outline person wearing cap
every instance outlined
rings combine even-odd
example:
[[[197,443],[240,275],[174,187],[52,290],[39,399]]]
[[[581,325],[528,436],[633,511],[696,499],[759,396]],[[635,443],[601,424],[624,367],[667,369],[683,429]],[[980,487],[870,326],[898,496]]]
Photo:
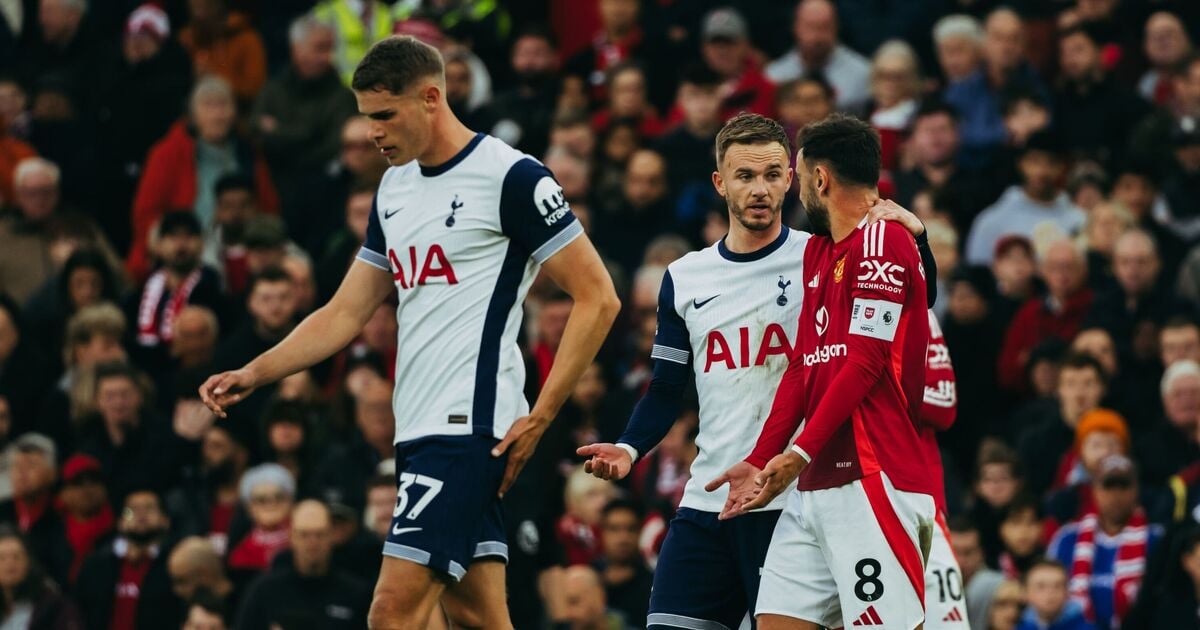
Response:
[[[1137,472],[1134,462],[1123,454],[1111,454],[1099,461],[1091,486],[1096,506],[1081,518],[1063,526],[1053,536],[1047,550],[1048,556],[1061,562],[1068,570],[1070,599],[1084,607],[1084,616],[1100,630],[1119,629],[1122,619],[1135,602],[1146,567],[1146,562],[1163,536],[1161,525],[1149,523],[1145,512],[1139,504]]]
[[[125,267],[135,281],[144,280],[152,270],[152,238],[155,226],[167,213],[188,211],[196,215],[204,232],[211,230],[215,221],[215,184],[223,176],[232,172],[240,172],[253,178],[257,205],[261,213],[278,214],[278,197],[266,162],[255,148],[239,135],[236,125],[237,102],[230,83],[216,75],[206,75],[197,80],[190,94],[186,119],[177,121],[146,155],[132,210],[132,239]]]
[[[1075,439],[1071,449],[1060,458],[1054,489],[1047,502],[1047,515],[1053,525],[1052,531],[1060,524],[1076,519],[1095,509],[1095,502],[1090,483],[1096,477],[1099,464],[1105,457],[1115,454],[1129,455],[1131,446],[1129,428],[1123,416],[1109,409],[1099,408],[1084,413],[1075,428]]]
[[[1009,187],[996,202],[981,212],[974,220],[966,242],[965,255],[968,263],[978,265],[990,265],[995,245],[1002,237],[1015,234],[1032,239],[1040,225],[1052,225],[1068,236],[1082,229],[1087,215],[1072,203],[1062,187],[1066,165],[1061,143],[1056,137],[1047,132],[1039,132],[1032,135],[1020,152],[1017,164],[1022,184]]]
[[[127,251],[130,243],[130,209],[147,152],[182,115],[192,76],[191,61],[172,36],[171,24],[166,13],[158,5],[146,3],[133,10],[126,19],[123,35],[105,50],[100,61],[100,68],[91,79],[87,122],[95,136],[93,144],[96,154],[89,167],[95,169],[93,177],[95,196],[88,200],[94,204],[97,219],[119,251]]]
[[[751,55],[751,45],[749,41],[749,29],[744,17],[733,8],[723,7],[711,11],[703,18],[701,56],[705,64],[724,81],[718,92],[722,95],[721,120],[728,120],[742,112],[754,113],[766,116],[775,116],[775,86],[766,76]],[[671,122],[679,119],[679,115],[671,115]]]
[[[66,584],[71,564],[71,551],[68,545],[63,521],[54,507],[53,502],[57,471],[57,450],[51,439],[39,433],[26,433],[9,444],[7,451],[13,495],[11,500],[0,504],[0,523],[6,523],[19,530],[27,539],[33,555],[50,576],[60,584]]]
[[[71,584],[75,580],[85,559],[95,548],[98,542],[113,530],[114,515],[109,503],[102,467],[98,460],[86,454],[76,453],[67,459],[62,469],[62,487],[58,495],[65,524],[67,541],[73,553],[73,558],[69,575]]]
[[[336,35],[334,27],[312,15],[306,14],[294,20],[288,30],[290,53],[288,65],[265,84],[258,96],[251,114],[251,125],[268,163],[276,190],[280,193],[282,207],[291,207],[302,192],[298,185],[304,179],[318,175],[325,166],[338,155],[340,148],[340,129],[344,121],[358,112],[353,94],[342,82],[333,64]]]
[[[174,322],[181,311],[188,305],[204,306],[221,315],[226,312],[226,301],[221,289],[221,281],[215,270],[203,264],[201,258],[203,243],[201,226],[195,215],[189,212],[173,212],[163,216],[156,232],[154,252],[163,265],[147,279],[138,292],[127,299],[124,310],[127,318],[134,326],[134,343],[131,349],[131,356],[135,363],[157,377],[171,369],[169,349],[174,336]]]
[[[860,54],[838,41],[838,19],[836,7],[828,0],[804,0],[796,6],[792,28],[797,46],[766,66],[766,76],[777,84],[794,80],[810,74],[820,74],[833,86],[838,110],[845,112],[860,112],[869,100],[870,62]]]

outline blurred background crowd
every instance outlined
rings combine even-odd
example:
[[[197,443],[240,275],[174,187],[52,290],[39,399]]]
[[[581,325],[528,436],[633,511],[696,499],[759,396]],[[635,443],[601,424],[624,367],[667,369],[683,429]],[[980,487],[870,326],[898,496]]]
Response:
[[[697,417],[694,396],[664,442],[616,485],[582,473],[576,446],[616,439],[649,379],[658,289],[666,264],[725,235],[728,213],[710,184],[715,132],[734,113],[749,111],[778,118],[791,133],[838,110],[862,116],[880,131],[885,163],[879,189],[924,219],[939,268],[936,307],[958,378],[958,423],[942,437],[952,543],[963,570],[947,587],[966,598],[973,629],[1071,627],[1083,616],[1100,628],[1200,628],[1200,125],[1200,3],[1188,0],[744,0],[164,0],[0,0],[0,629],[362,628],[396,495],[390,398],[396,338],[394,304],[384,304],[352,345],[320,366],[258,391],[219,421],[196,399],[197,386],[212,372],[240,367],[331,296],[362,242],[383,162],[346,84],[370,43],[394,33],[414,35],[445,54],[448,100],[460,119],[545,161],[611,269],[626,308],[619,323],[507,499],[510,607],[516,628],[641,628],[657,552],[694,458]],[[572,302],[541,280],[530,293],[523,342],[531,401],[548,373]],[[787,224],[804,227],[794,194],[783,209]]]

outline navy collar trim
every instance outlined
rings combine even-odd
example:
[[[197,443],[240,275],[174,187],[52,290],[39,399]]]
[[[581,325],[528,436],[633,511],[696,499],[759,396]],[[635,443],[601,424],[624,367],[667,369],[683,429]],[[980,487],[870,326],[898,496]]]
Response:
[[[790,230],[787,225],[781,225],[781,231],[778,237],[771,243],[757,250],[746,253],[741,253],[733,252],[727,248],[724,237],[717,244],[717,249],[720,255],[725,259],[732,262],[752,262],[764,258],[780,248],[787,240]]]
[[[461,150],[446,162],[436,166],[428,167],[420,165],[421,174],[426,177],[435,177],[448,171],[461,162],[473,151],[486,135],[479,131],[472,140]]]

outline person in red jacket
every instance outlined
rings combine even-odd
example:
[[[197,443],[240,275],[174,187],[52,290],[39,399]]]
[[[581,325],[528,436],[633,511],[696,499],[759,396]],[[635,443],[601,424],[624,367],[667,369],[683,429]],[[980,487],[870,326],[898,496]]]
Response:
[[[1009,391],[1022,394],[1028,391],[1029,385],[1025,376],[1028,359],[1033,348],[1049,337],[1056,337],[1065,341],[1071,340],[1079,332],[1093,300],[1093,292],[1086,286],[1087,272],[1086,259],[1072,241],[1064,238],[1048,245],[1040,255],[1039,274],[1047,288],[1046,296],[1030,299],[1019,309],[1008,329],[998,361],[998,375],[1001,386]]]
[[[278,199],[264,159],[234,134],[236,111],[233,92],[226,80],[211,76],[200,80],[191,94],[189,119],[175,124],[162,139],[151,148],[133,204],[133,239],[126,265],[130,275],[140,282],[152,270],[148,252],[148,241],[156,222],[167,212],[190,209],[195,212],[206,232],[212,227],[215,213],[215,184],[223,176],[231,172],[241,171],[253,176],[258,207],[261,212],[278,214]]]

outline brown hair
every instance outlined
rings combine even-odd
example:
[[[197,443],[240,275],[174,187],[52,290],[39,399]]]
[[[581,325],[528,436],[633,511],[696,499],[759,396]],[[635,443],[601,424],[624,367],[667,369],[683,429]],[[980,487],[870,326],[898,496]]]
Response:
[[[444,75],[444,65],[442,56],[436,49],[410,36],[393,36],[382,40],[373,45],[355,69],[351,84],[352,89],[359,92],[383,90],[396,94],[403,94],[419,79],[430,77],[441,79]]]
[[[715,143],[717,164],[720,165],[726,152],[730,146],[735,144],[748,145],[779,143],[790,156],[791,152],[791,146],[786,132],[780,123],[772,119],[756,114],[742,113],[728,121],[717,134]]]

